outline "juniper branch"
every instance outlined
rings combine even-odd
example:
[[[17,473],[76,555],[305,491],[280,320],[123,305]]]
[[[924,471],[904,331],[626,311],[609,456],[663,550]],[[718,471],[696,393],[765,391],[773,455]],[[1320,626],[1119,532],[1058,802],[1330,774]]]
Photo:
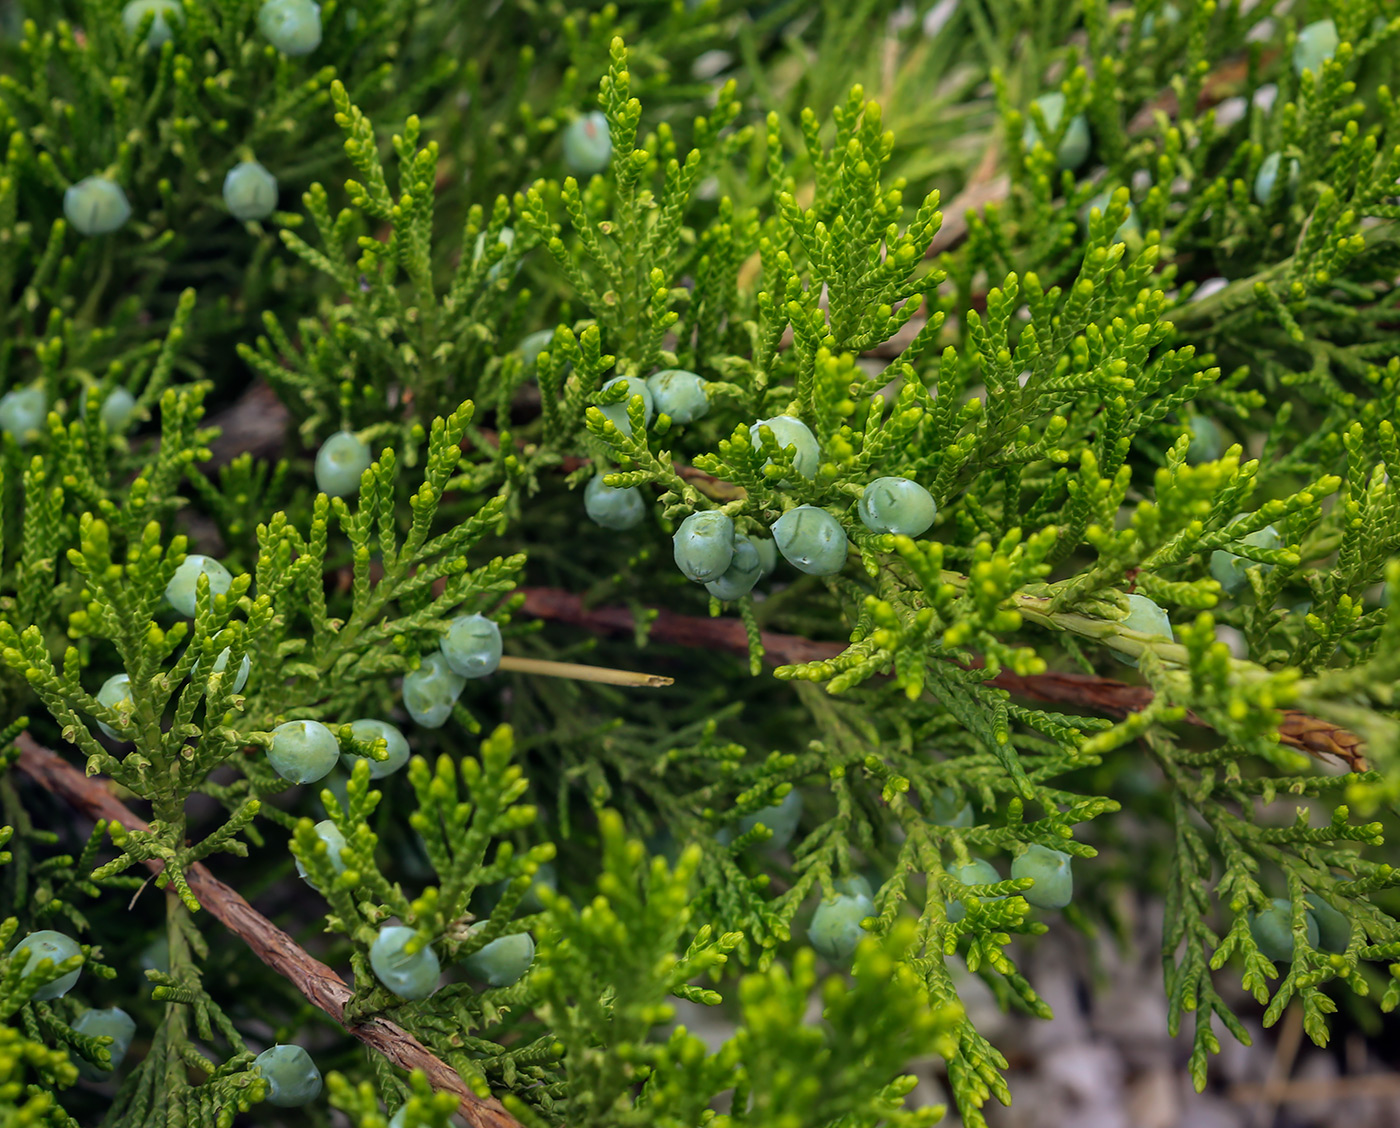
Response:
[[[365,1044],[404,1070],[421,1070],[436,1090],[450,1093],[458,1099],[460,1113],[473,1128],[521,1128],[495,1098],[483,1099],[471,1091],[456,1071],[436,1057],[413,1036],[394,1023],[374,1016],[353,1024],[345,1023],[345,1007],[353,992],[334,970],[309,955],[293,938],[255,910],[237,891],[215,878],[204,865],[196,863],[185,872],[189,883],[204,908],[247,944],[263,963],[291,982],[307,1000]],[[113,796],[100,778],[89,778],[24,732],[14,741],[20,753],[16,766],[37,783],[90,817],[149,834],[149,825]],[[156,873],[164,867],[158,859],[146,863]]]
[[[1153,690],[1146,685],[1131,685],[1101,676],[1062,672],[1022,675],[1004,669],[988,683],[1025,698],[1079,707],[1095,713],[1120,718],[1145,710],[1155,698]],[[526,597],[519,613],[538,619],[564,622],[596,633],[634,635],[636,624],[634,610],[619,606],[588,608],[580,596],[555,588],[522,588],[517,591]],[[647,635],[656,641],[677,646],[723,650],[747,657],[750,642],[742,621],[689,616],[653,607]],[[1297,709],[1284,709],[1279,729],[1280,742],[1317,757],[1334,756],[1356,771],[1365,770],[1362,738],[1340,726]],[[847,644],[767,631],[759,632],[766,659],[777,666],[827,660],[845,651]],[[1188,710],[1185,720],[1199,727],[1210,727],[1206,721]]]

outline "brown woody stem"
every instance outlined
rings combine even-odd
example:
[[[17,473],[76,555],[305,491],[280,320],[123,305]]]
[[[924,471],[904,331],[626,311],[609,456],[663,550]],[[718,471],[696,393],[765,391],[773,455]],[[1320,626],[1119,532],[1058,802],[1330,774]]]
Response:
[[[186,870],[187,881],[203,907],[250,947],[260,960],[294,985],[309,1001],[361,1041],[404,1070],[421,1070],[435,1089],[458,1097],[460,1114],[472,1128],[521,1128],[495,1098],[482,1099],[473,1093],[458,1074],[407,1031],[387,1019],[372,1017],[352,1025],[345,1023],[344,1012],[353,992],[335,971],[303,950],[291,936],[256,911],[237,891],[215,878],[203,864],[195,863]],[[107,788],[102,778],[89,778],[58,755],[36,743],[26,731],[15,740],[20,753],[16,766],[33,780],[91,818],[117,823],[129,830],[148,831],[150,826],[124,806]],[[159,873],[164,863],[155,860],[145,863]]]
[[[1145,685],[1131,685],[1095,675],[1053,672],[1024,676],[1004,670],[988,683],[1021,697],[1080,708],[1087,712],[1121,718],[1145,708],[1153,699],[1153,691]],[[563,622],[597,633],[633,635],[636,627],[633,609],[621,606],[586,608],[580,596],[554,588],[522,588],[517,591],[526,597],[520,613],[539,619]],[[658,643],[723,650],[747,656],[748,640],[743,624],[738,620],[680,615],[664,609],[653,609],[647,636]],[[1284,709],[1279,730],[1280,742],[1316,757],[1329,756],[1342,760],[1354,771],[1366,770],[1360,737],[1342,727],[1298,710]],[[799,664],[833,658],[845,649],[845,644],[765,631],[760,634],[766,658],[775,664]],[[1187,713],[1186,721],[1201,727],[1210,726],[1195,714]]]

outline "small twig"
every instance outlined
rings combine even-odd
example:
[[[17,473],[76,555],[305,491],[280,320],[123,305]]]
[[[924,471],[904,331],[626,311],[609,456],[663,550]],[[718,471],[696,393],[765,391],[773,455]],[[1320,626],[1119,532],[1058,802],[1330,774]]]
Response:
[[[134,908],[137,901],[145,890],[155,879],[156,875],[152,872],[134,892],[127,906],[127,911],[131,912]]]
[[[1155,697],[1149,686],[1127,684],[1095,675],[1055,672],[1025,676],[1004,670],[988,683],[1021,697],[1080,708],[1093,713],[1122,718],[1145,708]],[[586,608],[580,596],[554,588],[522,588],[517,591],[526,597],[521,613],[535,618],[565,622],[598,633],[633,635],[637,626],[633,610],[621,606]],[[737,620],[680,615],[664,609],[654,609],[647,636],[657,642],[680,646],[725,650],[741,655],[748,655],[748,641],[744,625]],[[1342,760],[1353,770],[1366,770],[1361,741],[1357,735],[1332,723],[1297,710],[1284,709],[1279,727],[1280,742],[1316,757],[1331,756]],[[845,649],[846,643],[811,640],[797,636],[764,631],[760,635],[766,658],[774,664],[798,664],[832,659]],[[1206,721],[1192,712],[1184,719],[1199,727],[1210,727]]]
[[[500,661],[500,669],[523,673],[629,687],[663,687],[673,684],[673,678],[658,675],[571,663],[507,656],[503,656]]]
[[[400,1069],[422,1071],[435,1089],[453,1094],[459,1101],[459,1112],[473,1128],[522,1128],[495,1098],[483,1099],[475,1095],[457,1073],[402,1027],[377,1016],[348,1026],[343,1015],[353,992],[334,970],[312,957],[287,933],[257,912],[237,891],[215,878],[202,863],[188,867],[186,877],[201,905],[250,947],[260,960],[290,982],[311,1003]],[[149,825],[124,806],[106,787],[102,779],[88,777],[24,732],[14,741],[21,752],[16,766],[32,779],[94,820],[103,819],[132,831],[149,832]],[[158,874],[163,868],[161,860],[150,860],[145,864]]]

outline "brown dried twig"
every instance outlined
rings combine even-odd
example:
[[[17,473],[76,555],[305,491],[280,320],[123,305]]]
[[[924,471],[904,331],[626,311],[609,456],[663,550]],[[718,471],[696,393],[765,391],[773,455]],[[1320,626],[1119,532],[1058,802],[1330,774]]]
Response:
[[[1153,691],[1145,685],[1131,685],[1101,676],[1062,672],[1023,676],[1004,670],[988,682],[1015,695],[1121,719],[1146,707],[1153,700]],[[587,608],[579,596],[554,588],[519,588],[525,599],[521,612],[533,618],[565,622],[593,632],[632,635],[637,622],[632,609],[618,606]],[[654,609],[647,636],[655,641],[680,646],[723,650],[747,656],[748,642],[744,625],[738,620],[680,615],[664,609]],[[1366,770],[1361,738],[1337,725],[1297,710],[1284,710],[1279,728],[1280,742],[1316,757],[1334,756],[1356,771]],[[765,631],[760,634],[766,657],[775,664],[796,664],[831,659],[845,650],[845,644]],[[1189,712],[1185,720],[1200,727],[1210,727],[1205,720]]]
[[[482,1099],[473,1093],[457,1073],[402,1027],[381,1017],[371,1017],[352,1025],[345,1022],[345,1008],[353,992],[334,970],[312,957],[288,934],[259,913],[235,890],[219,880],[202,864],[196,863],[186,870],[187,881],[202,906],[251,948],[260,960],[290,982],[311,1002],[355,1037],[402,1069],[422,1071],[435,1089],[453,1094],[459,1100],[459,1112],[472,1128],[522,1128],[495,1098]],[[33,780],[91,818],[117,823],[129,830],[148,831],[150,825],[133,813],[108,790],[101,778],[89,778],[58,755],[34,741],[26,732],[15,740],[20,753],[16,766]],[[156,873],[164,868],[160,860],[145,863]]]

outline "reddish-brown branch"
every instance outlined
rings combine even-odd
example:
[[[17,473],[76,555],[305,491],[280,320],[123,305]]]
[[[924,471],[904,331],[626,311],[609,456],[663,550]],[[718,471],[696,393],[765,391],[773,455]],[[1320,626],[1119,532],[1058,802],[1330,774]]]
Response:
[[[1025,676],[1003,670],[989,683],[1022,697],[1121,719],[1148,706],[1154,695],[1148,686],[1131,685],[1100,676],[1071,673],[1049,673]],[[523,588],[518,591],[526,597],[521,611],[530,617],[568,623],[593,632],[630,635],[636,630],[633,609],[618,606],[587,608],[579,596],[554,588]],[[725,650],[740,655],[748,654],[748,640],[743,624],[739,620],[680,615],[664,609],[655,609],[647,637],[658,642],[685,647]],[[1337,757],[1357,772],[1366,768],[1360,737],[1332,723],[1295,710],[1284,710],[1279,732],[1283,743],[1312,755]],[[845,643],[813,640],[775,632],[761,632],[766,657],[775,664],[794,664],[831,659],[843,651]],[[1187,714],[1187,722],[1203,727],[1211,726],[1194,714]]]
[[[290,982],[313,1004],[357,1038],[401,1069],[422,1071],[435,1089],[453,1094],[459,1101],[459,1112],[473,1128],[521,1128],[496,1099],[481,1099],[470,1090],[460,1076],[406,1030],[383,1018],[373,1017],[352,1025],[345,1022],[344,1013],[353,991],[336,972],[307,953],[293,938],[259,913],[234,889],[215,878],[203,864],[194,864],[185,876],[201,905],[252,949],[259,959]],[[132,830],[149,831],[149,825],[124,806],[98,778],[89,778],[52,751],[40,746],[25,732],[15,741],[20,751],[17,767],[32,779],[94,820],[104,819]],[[161,872],[164,863],[156,861],[146,863],[155,872]]]

